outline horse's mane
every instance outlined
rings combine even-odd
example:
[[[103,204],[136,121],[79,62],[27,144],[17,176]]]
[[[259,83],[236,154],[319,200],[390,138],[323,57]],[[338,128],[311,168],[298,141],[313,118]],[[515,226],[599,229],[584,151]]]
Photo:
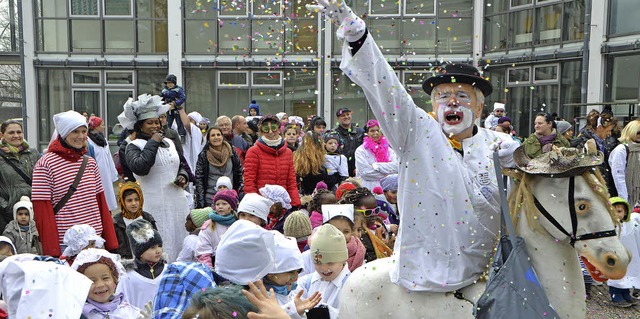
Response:
[[[512,178],[515,182],[508,198],[510,214],[517,230],[518,224],[518,219],[522,216],[522,212],[526,216],[529,227],[534,230],[544,231],[538,221],[539,216],[539,212],[534,203],[533,196],[530,189],[529,181],[536,176],[519,170],[511,169],[505,169],[502,173]],[[614,224],[617,228],[620,222],[615,218],[615,214],[612,207],[609,203],[609,194],[607,188],[605,187],[606,183],[598,169],[593,169],[585,172],[582,175],[596,195],[598,199],[606,204],[607,209]]]

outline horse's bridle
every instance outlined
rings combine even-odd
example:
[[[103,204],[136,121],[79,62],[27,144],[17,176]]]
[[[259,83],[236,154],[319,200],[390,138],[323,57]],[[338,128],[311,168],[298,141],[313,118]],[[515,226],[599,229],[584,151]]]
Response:
[[[533,196],[534,204],[543,216],[557,228],[557,229],[570,238],[570,242],[571,246],[574,246],[576,241],[586,240],[600,238],[616,236],[616,229],[584,234],[576,237],[577,227],[577,214],[575,208],[574,188],[575,182],[575,177],[571,176],[569,180],[569,187],[568,194],[569,206],[572,228],[572,232],[570,233],[545,209],[535,196]]]

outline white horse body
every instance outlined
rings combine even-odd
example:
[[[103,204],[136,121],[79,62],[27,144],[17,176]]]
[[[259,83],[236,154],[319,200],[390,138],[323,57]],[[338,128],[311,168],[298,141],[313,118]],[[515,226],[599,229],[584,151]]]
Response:
[[[630,258],[617,236],[578,241],[573,248],[564,235],[542,217],[540,217],[541,230],[534,230],[529,226],[527,218],[517,218],[517,233],[524,239],[534,268],[551,304],[562,318],[586,318],[585,292],[580,265],[578,259],[578,253],[588,257],[599,270],[612,278],[623,276]],[[453,293],[442,293],[415,291],[410,291],[390,282],[389,271],[393,265],[393,258],[384,258],[365,264],[353,273],[342,289],[340,300],[340,318],[473,318],[473,307],[484,291],[486,282],[478,282],[461,290],[464,299],[457,299]],[[530,179],[531,191],[549,211],[563,225],[571,225],[567,204],[568,178],[548,178],[535,176]],[[576,176],[574,194],[576,202],[588,200],[591,208],[588,214],[579,215],[578,234],[613,229],[614,227],[606,203],[594,199],[594,192],[582,176]],[[606,266],[610,258],[615,260],[617,264]],[[520,213],[524,215],[524,207]]]

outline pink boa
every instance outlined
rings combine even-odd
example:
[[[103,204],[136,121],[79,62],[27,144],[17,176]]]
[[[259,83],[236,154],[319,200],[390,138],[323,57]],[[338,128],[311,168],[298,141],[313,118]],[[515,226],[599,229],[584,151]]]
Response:
[[[373,141],[369,136],[365,136],[363,142],[363,146],[373,154],[375,155],[376,162],[390,162],[389,155],[389,144],[387,140],[383,135],[378,142]]]
[[[363,264],[366,251],[364,244],[355,236],[351,236],[351,240],[347,243],[348,255],[348,261],[347,259],[349,270],[352,272]]]

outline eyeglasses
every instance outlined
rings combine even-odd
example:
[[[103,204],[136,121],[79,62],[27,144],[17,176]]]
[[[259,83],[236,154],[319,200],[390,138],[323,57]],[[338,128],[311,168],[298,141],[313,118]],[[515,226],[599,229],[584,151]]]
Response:
[[[274,132],[277,132],[278,129],[278,125],[274,123],[264,123],[261,127],[262,132],[264,133],[268,133],[270,130]]]
[[[370,209],[355,209],[356,212],[361,213],[366,217],[369,217],[373,215],[378,215],[381,209],[377,205],[377,207]]]

